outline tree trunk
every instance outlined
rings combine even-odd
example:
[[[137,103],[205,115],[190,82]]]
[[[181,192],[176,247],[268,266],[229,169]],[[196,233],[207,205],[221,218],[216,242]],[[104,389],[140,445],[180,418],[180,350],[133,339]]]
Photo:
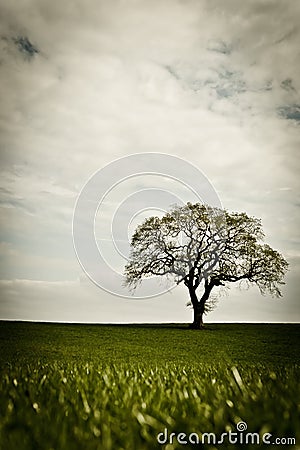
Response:
[[[203,319],[203,314],[200,309],[199,305],[198,304],[195,308],[194,306],[193,315],[193,322],[191,326],[194,329],[200,329],[204,328]]]
[[[202,329],[204,328],[203,317],[205,309],[205,304],[208,299],[212,289],[214,285],[212,282],[210,284],[206,279],[205,284],[205,289],[203,294],[200,300],[198,300],[196,292],[196,291],[197,290],[192,287],[189,288],[189,292],[191,300],[191,302],[193,306],[193,323],[191,324],[191,328],[196,329]]]
[[[203,328],[203,312],[204,312],[201,307],[200,303],[197,297],[196,290],[194,287],[189,287],[189,291],[191,302],[193,306],[193,323],[191,324],[191,328],[195,329],[199,329]]]

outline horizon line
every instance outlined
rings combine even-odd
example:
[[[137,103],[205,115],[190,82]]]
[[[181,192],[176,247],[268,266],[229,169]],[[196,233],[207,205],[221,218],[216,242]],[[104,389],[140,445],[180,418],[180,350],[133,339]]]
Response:
[[[175,321],[155,322],[91,322],[69,321],[40,320],[22,319],[7,319],[3,318],[5,319],[0,319],[0,322],[15,322],[38,323],[43,323],[66,324],[91,325],[148,325],[181,324],[189,324],[192,322],[183,321],[173,322]],[[295,324],[299,326],[300,322],[284,321],[285,322],[279,321],[266,322],[264,321],[214,321],[210,322],[205,322],[205,325],[218,324]]]

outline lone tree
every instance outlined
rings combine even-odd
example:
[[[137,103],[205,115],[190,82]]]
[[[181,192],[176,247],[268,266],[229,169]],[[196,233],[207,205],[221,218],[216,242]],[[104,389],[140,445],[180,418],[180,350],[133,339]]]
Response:
[[[228,285],[228,283],[245,281],[247,285],[256,284],[262,294],[269,293],[277,298],[281,296],[280,285],[284,284],[283,279],[288,267],[288,263],[281,254],[274,250],[269,245],[261,243],[264,236],[260,220],[249,216],[245,213],[230,213],[225,210],[198,203],[194,204],[188,203],[184,206],[175,206],[161,218],[151,216],[138,226],[131,239],[131,252],[129,261],[125,268],[126,284],[133,289],[146,277],[159,276],[171,277],[178,283],[184,283],[189,292],[190,302],[193,308],[193,322],[191,326],[198,329],[203,327],[203,316],[207,309],[209,298],[214,287]]]

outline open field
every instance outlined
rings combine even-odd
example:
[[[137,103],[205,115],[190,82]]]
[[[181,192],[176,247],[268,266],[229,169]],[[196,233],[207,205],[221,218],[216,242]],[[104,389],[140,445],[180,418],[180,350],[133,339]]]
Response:
[[[256,445],[232,444],[225,440],[223,444],[206,444],[200,447],[191,443],[181,445],[174,436],[170,445],[157,444],[157,434],[168,429],[168,441],[171,433],[197,433],[201,440],[202,433],[215,432],[218,439],[224,431],[236,431],[237,422],[247,422],[248,430],[237,436],[240,440],[249,432],[272,435],[270,442],[278,438],[295,438],[300,445],[299,421],[300,397],[299,386],[300,370],[299,359],[300,325],[274,324],[212,324],[202,331],[189,330],[185,325],[88,325],[0,322],[0,450],[46,449],[61,450],[93,449],[114,450],[198,448],[260,448]],[[274,448],[289,448],[284,440]]]

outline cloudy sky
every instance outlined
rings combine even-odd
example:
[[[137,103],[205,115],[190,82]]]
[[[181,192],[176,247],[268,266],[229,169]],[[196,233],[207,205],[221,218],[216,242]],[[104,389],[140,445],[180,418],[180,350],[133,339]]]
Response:
[[[300,321],[300,309],[298,300],[300,259],[299,236],[299,180],[300,66],[299,43],[300,3],[280,1],[189,0],[185,1],[109,0],[80,0],[69,2],[38,0],[0,0],[1,18],[0,46],[1,208],[0,319],[105,322],[191,321],[191,310],[186,308],[187,292],[181,287],[151,299],[122,298],[101,289],[88,279],[77,260],[72,240],[72,217],[77,197],[94,172],[103,170],[115,160],[149,152],[170,155],[170,175],[174,169],[172,156],[192,164],[209,180],[224,207],[234,211],[244,211],[262,219],[267,242],[282,253],[291,264],[281,300],[260,296],[256,287],[242,292],[234,287],[220,298],[219,306],[207,319],[213,321]],[[112,213],[137,192],[151,188],[156,188],[156,197],[160,199],[159,189],[185,201],[193,198],[177,179],[153,175],[129,179],[111,190],[96,225],[96,234],[100,242],[107,242],[106,258],[110,257]],[[119,236],[130,233],[141,218],[160,206],[146,195],[139,200],[134,219],[129,221],[124,209],[115,227]],[[124,159],[124,173],[111,171],[111,185],[122,179],[132,166]],[[121,262],[114,259],[108,263],[117,266]]]

